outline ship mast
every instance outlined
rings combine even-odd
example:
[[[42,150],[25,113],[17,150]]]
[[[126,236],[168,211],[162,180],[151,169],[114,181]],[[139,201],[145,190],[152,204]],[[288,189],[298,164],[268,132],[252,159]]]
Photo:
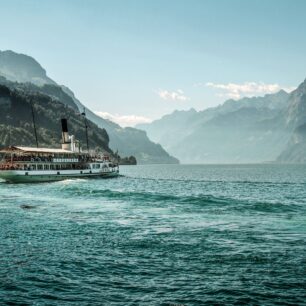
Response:
[[[34,109],[33,102],[31,98],[30,101],[32,116],[33,126],[34,132],[36,143],[37,149],[38,147],[38,140],[36,126],[35,120]]]

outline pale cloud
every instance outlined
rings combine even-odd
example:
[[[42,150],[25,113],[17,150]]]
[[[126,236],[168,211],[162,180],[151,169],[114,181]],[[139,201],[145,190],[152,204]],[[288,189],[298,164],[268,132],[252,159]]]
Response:
[[[131,126],[129,127],[131,127],[141,123],[149,123],[153,120],[147,117],[134,115],[126,115],[112,114],[107,112],[103,112],[95,111],[95,114],[105,119],[108,119],[118,124],[123,127]]]
[[[225,98],[238,99],[244,97],[249,97],[262,95],[276,93],[282,89],[288,92],[290,92],[296,88],[294,87],[283,87],[276,83],[274,84],[267,84],[262,82],[256,83],[258,82],[247,82],[239,84],[237,83],[220,84],[209,82],[204,85],[206,86],[218,90],[217,96]],[[199,86],[197,82],[196,86]]]
[[[157,91],[158,96],[164,100],[171,101],[186,101],[191,99],[185,95],[183,90],[179,89],[175,91],[161,90],[161,89]]]

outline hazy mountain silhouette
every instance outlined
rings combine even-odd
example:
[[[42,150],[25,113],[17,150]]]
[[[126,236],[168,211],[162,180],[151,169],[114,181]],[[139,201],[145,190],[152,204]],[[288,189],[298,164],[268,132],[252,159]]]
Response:
[[[23,83],[26,82],[30,82],[37,85],[50,84],[57,84],[47,76],[45,71],[36,60],[29,56],[23,54],[19,54],[14,52],[10,50],[0,51],[0,74],[9,80]]]
[[[274,161],[289,162],[306,162],[305,154],[306,132],[306,82],[304,82],[295,90],[289,94],[282,90],[274,94],[269,94],[262,97],[245,98],[238,100],[229,100],[217,107],[211,108],[198,112],[193,109],[186,111],[176,111],[151,123],[136,126],[146,131],[151,139],[162,144],[170,154],[177,156],[182,162],[189,163],[240,163]]]

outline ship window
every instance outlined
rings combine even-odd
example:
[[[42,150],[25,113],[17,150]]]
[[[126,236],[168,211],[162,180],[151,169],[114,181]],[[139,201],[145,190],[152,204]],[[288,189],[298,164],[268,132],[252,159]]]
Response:
[[[44,170],[49,170],[49,165],[44,165]]]
[[[37,170],[42,170],[43,169],[43,165],[37,165]]]
[[[60,165],[57,164],[55,167],[56,167],[56,170],[60,170]]]
[[[50,170],[54,170],[54,165],[51,164],[50,166]]]
[[[100,164],[96,164],[96,168],[99,169],[100,168]]]
[[[31,166],[32,170],[36,170],[36,165],[33,165]]]

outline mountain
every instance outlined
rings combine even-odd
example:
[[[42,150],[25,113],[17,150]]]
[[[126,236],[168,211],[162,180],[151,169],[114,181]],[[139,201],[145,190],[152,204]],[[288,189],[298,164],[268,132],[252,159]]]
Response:
[[[291,93],[289,99],[289,105],[286,114],[286,122],[288,126],[294,129],[306,123],[306,80],[304,80],[304,82],[299,85],[298,88]]]
[[[146,131],[150,138],[155,142],[162,144],[166,150],[171,149],[173,145],[177,144],[178,140],[189,134],[190,129],[193,124],[193,119],[197,118],[197,112],[193,109],[186,111],[175,111],[171,114],[165,115],[160,120],[156,120],[149,124],[141,124],[137,125],[137,128]]]
[[[285,163],[306,163],[306,124],[304,124],[295,129],[295,130],[287,146],[283,152],[281,153],[277,159],[278,162]]]
[[[287,109],[285,114],[287,129],[293,133],[284,151],[278,157],[277,161],[282,162],[288,163],[292,162],[299,163],[306,163],[306,79],[297,89],[290,94],[289,101],[289,105]]]
[[[47,78],[46,72],[40,65],[36,60],[29,56],[23,54],[19,54],[14,52],[10,50],[0,51],[0,74],[8,80],[21,83],[30,82],[37,85],[50,84],[57,84],[48,77]]]
[[[82,116],[71,107],[67,107],[62,103],[53,99],[47,95],[37,92],[29,92],[16,87],[15,89],[11,83],[11,86],[4,85],[0,85],[0,143],[2,147],[14,145],[34,146],[36,142],[34,134],[32,122],[31,104],[32,102],[35,115],[35,119],[37,126],[38,144],[42,147],[60,147],[61,131],[60,118],[64,117],[68,118],[68,122],[69,132],[74,135],[80,142],[82,147],[86,146],[85,129]],[[89,130],[89,144],[90,148],[95,148],[107,152],[112,155],[113,153],[109,146],[109,137],[105,129],[101,129],[91,122],[88,122]]]
[[[149,124],[138,125],[137,127],[146,131],[150,138],[164,146],[169,153],[175,155],[184,163],[247,163],[273,161],[277,159],[281,152],[285,150],[293,131],[288,128],[287,120],[288,122],[287,110],[291,102],[289,100],[295,93],[289,94],[282,90],[280,92],[259,97],[245,98],[238,100],[230,100],[226,101],[221,105],[198,112],[192,109],[188,111],[176,111],[171,114]]]
[[[83,112],[84,108],[88,119],[98,127],[106,130],[110,139],[109,146],[114,151],[119,151],[120,156],[135,156],[138,163],[178,163],[177,159],[171,156],[163,149],[161,145],[155,143],[150,140],[145,132],[134,128],[123,128],[116,124],[108,120],[101,118],[88,109],[78,100],[70,89],[62,85],[61,86],[47,76],[46,72],[36,60],[29,56],[16,53],[12,51],[0,51],[0,77],[0,84],[7,86],[13,90],[13,88],[28,94],[33,94],[37,93],[47,96],[56,101],[77,112]]]

